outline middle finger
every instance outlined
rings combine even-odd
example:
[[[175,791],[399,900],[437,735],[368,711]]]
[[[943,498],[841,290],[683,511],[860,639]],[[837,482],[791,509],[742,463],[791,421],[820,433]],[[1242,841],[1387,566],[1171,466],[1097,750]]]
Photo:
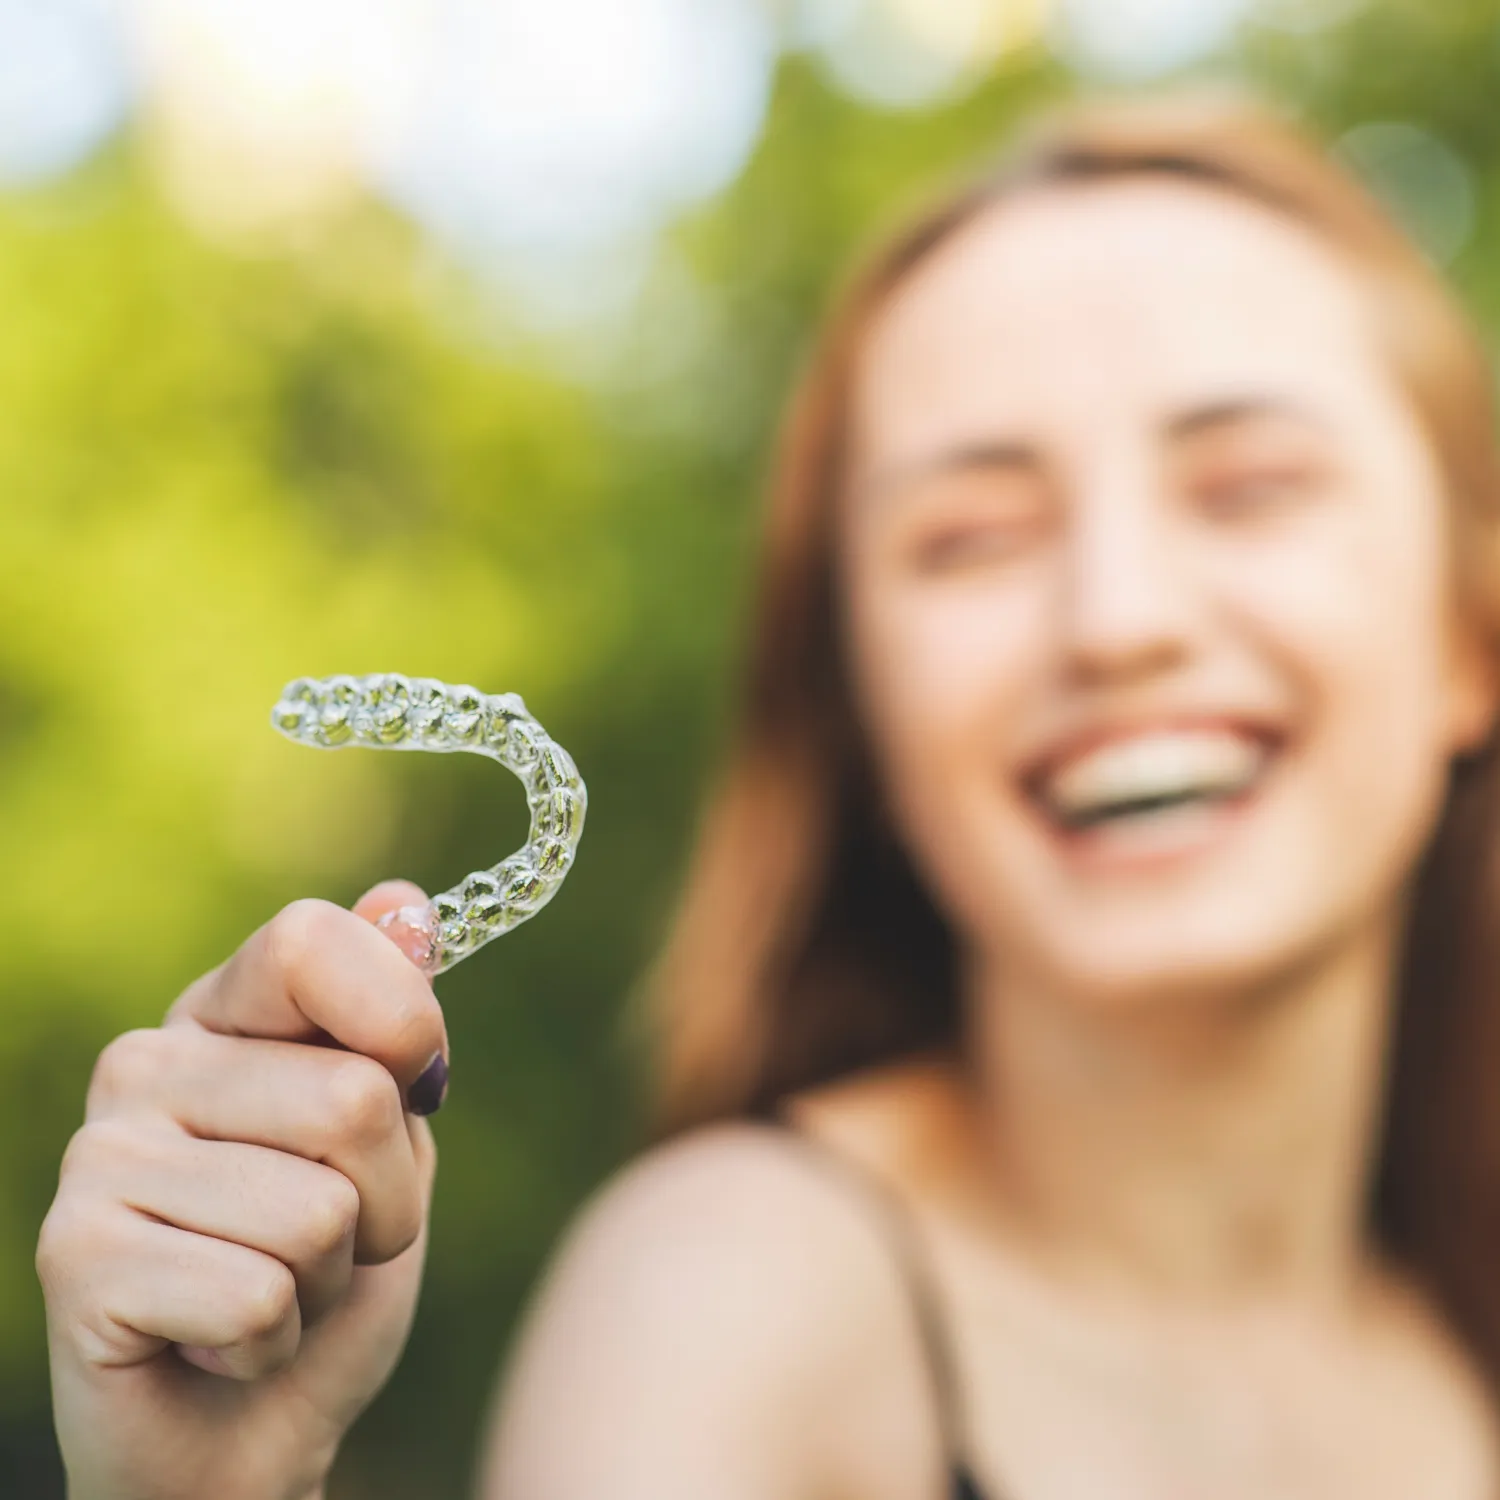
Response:
[[[238,1244],[276,1258],[293,1274],[303,1326],[307,1327],[341,1300],[352,1276],[354,1232],[359,1210],[359,1197],[351,1182],[335,1169],[283,1152],[234,1142],[200,1141],[179,1132],[160,1131],[149,1152],[138,1152],[128,1179],[120,1184],[119,1197],[124,1204],[177,1228]]]
[[[336,1169],[354,1186],[360,1202],[353,1251],[357,1263],[383,1262],[403,1252],[417,1237],[423,1217],[423,1192],[408,1121],[395,1080],[381,1064],[352,1052],[300,1043],[221,1035],[193,1027],[174,1027],[138,1034],[136,1062],[98,1073],[87,1104],[89,1120],[142,1114],[164,1115],[194,1137],[270,1148]]]

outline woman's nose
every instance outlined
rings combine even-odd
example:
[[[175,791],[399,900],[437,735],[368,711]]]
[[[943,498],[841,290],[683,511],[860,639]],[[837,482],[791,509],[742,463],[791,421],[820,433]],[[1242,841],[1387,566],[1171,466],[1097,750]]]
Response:
[[[1125,486],[1115,485],[1082,498],[1073,511],[1067,539],[1061,590],[1061,647],[1071,675],[1088,682],[1133,680],[1173,668],[1186,657],[1190,644],[1192,588],[1182,546],[1159,499],[1146,484]]]

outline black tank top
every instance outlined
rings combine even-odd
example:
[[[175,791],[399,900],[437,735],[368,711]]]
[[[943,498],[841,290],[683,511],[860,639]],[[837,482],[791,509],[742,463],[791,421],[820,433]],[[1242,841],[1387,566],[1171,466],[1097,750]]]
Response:
[[[986,1494],[970,1470],[953,1347],[937,1296],[933,1275],[914,1223],[896,1195],[868,1169],[797,1127],[781,1108],[768,1115],[768,1122],[806,1148],[809,1158],[851,1184],[875,1208],[910,1303],[928,1375],[948,1479],[947,1492],[951,1500],[1003,1500]]]

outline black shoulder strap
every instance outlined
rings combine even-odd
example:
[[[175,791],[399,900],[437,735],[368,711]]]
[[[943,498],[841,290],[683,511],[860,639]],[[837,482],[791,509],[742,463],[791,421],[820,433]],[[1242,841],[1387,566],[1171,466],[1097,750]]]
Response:
[[[910,1213],[890,1188],[868,1169],[799,1128],[779,1105],[767,1119],[807,1148],[809,1156],[855,1187],[876,1209],[909,1297],[931,1385],[942,1447],[956,1486],[955,1496],[968,1500],[983,1500],[965,1462],[966,1447],[957,1374],[951,1342],[937,1293],[930,1263]]]
[[[951,1500],[986,1500],[977,1482],[973,1477],[967,1466],[957,1462],[952,1469],[952,1491]]]

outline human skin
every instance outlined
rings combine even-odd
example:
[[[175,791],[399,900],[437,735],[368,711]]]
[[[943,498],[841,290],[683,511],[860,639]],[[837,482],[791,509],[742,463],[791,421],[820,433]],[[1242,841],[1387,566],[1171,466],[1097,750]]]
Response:
[[[427,980],[372,923],[382,913],[426,898],[408,882],[387,882],[348,911],[323,902],[296,902],[251,936],[235,955],[187,989],[159,1028],[125,1033],[102,1053],[91,1080],[85,1119],[64,1156],[58,1193],[41,1230],[37,1263],[47,1302],[54,1413],[73,1500],[321,1500],[323,1482],[346,1428],[385,1382],[405,1343],[420,1283],[436,1155],[428,1122],[403,1108],[403,1097],[447,1044],[441,1012]]]
[[[971,221],[897,287],[866,333],[854,385],[850,471],[839,511],[838,568],[845,654],[883,790],[884,813],[961,942],[966,1031],[960,1055],[915,1059],[803,1095],[799,1123],[869,1169],[904,1200],[930,1247],[956,1339],[974,1468],[1010,1500],[1489,1495],[1496,1485],[1493,1425],[1472,1366],[1417,1290],[1379,1260],[1361,1233],[1404,888],[1437,812],[1451,755],[1479,741],[1493,715],[1493,674],[1449,596],[1443,495],[1426,439],[1382,352],[1358,276],[1305,229],[1223,191],[1136,179],[1034,192]],[[858,1201],[843,1201],[768,1133],[747,1126],[682,1140],[628,1174],[584,1219],[540,1298],[498,1410],[483,1491],[488,1500],[655,1494],[914,1496],[939,1493],[934,1415],[888,1254]],[[1244,805],[1080,843],[1052,833],[1024,787],[1035,763],[1098,738],[1184,724],[1252,730],[1275,746],[1268,770]]]
[[[1276,214],[1203,187],[1138,180],[1031,194],[965,226],[897,288],[872,323],[855,380],[853,461],[839,516],[839,573],[849,668],[884,789],[888,818],[962,942],[966,1027],[962,1052],[911,1059],[799,1096],[792,1107],[806,1129],[864,1165],[904,1201],[929,1248],[956,1337],[975,1469],[1012,1500],[1488,1498],[1500,1474],[1479,1377],[1418,1288],[1380,1261],[1360,1231],[1405,886],[1437,810],[1449,757],[1485,734],[1495,706],[1492,677],[1449,597],[1439,481],[1420,429],[1378,346],[1360,281],[1330,250]],[[545,1279],[500,1392],[477,1480],[483,1500],[782,1500],[937,1496],[942,1482],[931,1400],[891,1255],[867,1209],[765,1127],[739,1122],[695,1131],[635,1161],[583,1211]],[[43,1258],[66,1454],[79,1500],[238,1492],[182,1439],[203,1436],[207,1373],[171,1388],[159,1333],[100,1352],[98,1276],[106,1265],[140,1325],[158,1331],[184,1312],[161,1245],[118,1265],[98,1225],[117,1222],[184,1062],[161,1050],[158,1067],[114,1072],[103,1171],[67,1164]],[[1274,747],[1268,770],[1243,805],[1084,841],[1058,837],[1023,788],[1024,775],[1099,736],[1168,722],[1255,732]],[[320,1356],[278,1324],[274,1370],[239,1384],[241,1420],[303,1437],[275,1448],[260,1493],[299,1500],[322,1480],[339,1424],[297,1425],[290,1379]],[[327,965],[238,987],[237,1035],[213,1038],[255,1067],[268,1121],[298,1094],[292,1052],[253,1052],[290,987],[318,1011],[345,970]],[[405,1268],[387,1301],[325,1313],[346,1349],[374,1343],[377,1384],[399,1350],[419,1267],[411,1247],[380,1269]],[[354,928],[324,916],[351,974],[441,1025]],[[242,1175],[241,1227],[273,1208],[297,1224],[294,1184],[267,1153]],[[354,1413],[373,1391],[371,1369],[331,1358],[321,1408]],[[155,1170],[189,1206],[207,1197],[205,1161],[178,1156]],[[105,1397],[121,1366],[155,1401],[140,1432]],[[387,1064],[398,1092],[440,1038],[436,1030]]]
[[[1101,1250],[1104,1205],[1129,1217],[1164,1150],[1209,1155],[1222,1129],[1233,1137],[1275,1132],[1273,1205],[1219,1204],[1234,1178],[1214,1169],[1204,1182],[1222,1238],[1275,1238],[1303,1274],[1345,1278],[1354,1254],[1404,883],[1440,806],[1450,755],[1477,743],[1493,712],[1489,670],[1449,599],[1444,499],[1423,432],[1378,347],[1363,287],[1308,233],[1243,200],[1179,184],[1134,182],[1034,195],[979,222],[899,291],[872,332],[856,397],[856,464],[844,505],[843,594],[856,685],[895,825],[963,942],[970,1035],[996,1151],[1027,1188],[1029,1218],[1087,1207],[1087,1254]],[[1249,804],[1190,817],[1176,831],[1106,831],[1089,845],[1057,838],[1027,792],[1027,768],[1081,743],[1183,724],[1252,728],[1276,749]],[[1157,1206],[1126,1232],[1132,1255],[1186,1262]],[[1324,1102],[1316,1149],[1286,1102],[1299,1090]],[[1227,1274],[1216,1244],[1201,1275]]]

